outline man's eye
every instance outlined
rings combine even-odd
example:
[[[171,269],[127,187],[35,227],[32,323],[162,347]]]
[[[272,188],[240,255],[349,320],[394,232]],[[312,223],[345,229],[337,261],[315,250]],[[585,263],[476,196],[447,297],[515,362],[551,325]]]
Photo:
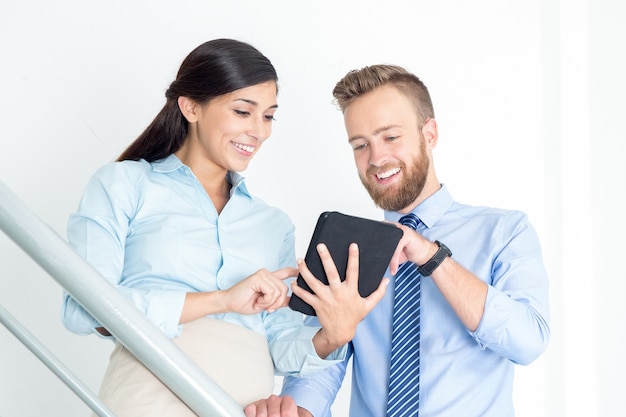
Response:
[[[353,146],[353,150],[356,151],[365,149],[367,146],[366,142],[361,144],[358,144]]]

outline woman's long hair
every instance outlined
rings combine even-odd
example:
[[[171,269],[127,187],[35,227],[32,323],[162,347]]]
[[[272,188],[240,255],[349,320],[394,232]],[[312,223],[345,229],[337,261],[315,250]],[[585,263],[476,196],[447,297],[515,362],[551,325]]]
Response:
[[[175,152],[182,146],[188,131],[188,123],[178,107],[178,98],[182,96],[187,97],[201,104],[207,103],[212,98],[264,82],[278,80],[277,74],[270,60],[252,46],[246,43],[230,39],[217,39],[203,43],[193,50],[183,61],[176,77],[165,93],[166,103],[154,119],[135,141],[130,144],[117,160],[135,160],[144,159],[150,162],[166,157]]]

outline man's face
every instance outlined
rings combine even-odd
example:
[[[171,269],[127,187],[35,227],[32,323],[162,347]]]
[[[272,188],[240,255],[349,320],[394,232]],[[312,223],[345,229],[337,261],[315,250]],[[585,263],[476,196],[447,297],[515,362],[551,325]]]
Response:
[[[412,205],[417,200],[427,181],[430,163],[423,134],[420,128],[416,111],[410,101],[393,86],[382,86],[354,100],[344,111],[344,120],[350,143],[353,149],[355,161],[360,179],[377,206],[388,211],[400,211]]]

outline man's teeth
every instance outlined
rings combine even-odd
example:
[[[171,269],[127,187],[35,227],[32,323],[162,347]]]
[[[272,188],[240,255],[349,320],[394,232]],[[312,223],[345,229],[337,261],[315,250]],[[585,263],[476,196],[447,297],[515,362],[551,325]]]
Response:
[[[234,143],[235,146],[247,152],[248,152],[252,153],[255,149],[255,147],[238,143]]]
[[[388,178],[393,175],[394,175],[401,171],[400,170],[399,168],[394,168],[379,174],[377,174],[377,177],[380,179],[384,179]]]

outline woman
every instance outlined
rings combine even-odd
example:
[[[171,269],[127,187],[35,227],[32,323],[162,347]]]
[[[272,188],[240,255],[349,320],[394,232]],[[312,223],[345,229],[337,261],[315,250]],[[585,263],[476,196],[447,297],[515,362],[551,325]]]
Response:
[[[319,312],[323,328],[303,327],[301,315],[286,308],[289,291],[283,280],[295,276],[294,227],[287,215],[250,194],[240,174],[269,136],[277,107],[277,75],[271,62],[250,44],[228,39],[218,39],[201,44],[186,57],[166,94],[166,104],[146,130],[115,161],[99,169],[89,182],[77,212],[69,217],[68,240],[72,246],[156,325],[170,337],[242,406],[272,394],[275,373],[296,375],[325,367],[345,357],[345,346],[357,324],[373,305],[351,317],[348,332],[340,314]],[[118,416],[182,416],[194,414],[117,342],[101,388],[100,396]],[[111,338],[109,332],[66,293],[62,313],[65,326],[73,332]]]

